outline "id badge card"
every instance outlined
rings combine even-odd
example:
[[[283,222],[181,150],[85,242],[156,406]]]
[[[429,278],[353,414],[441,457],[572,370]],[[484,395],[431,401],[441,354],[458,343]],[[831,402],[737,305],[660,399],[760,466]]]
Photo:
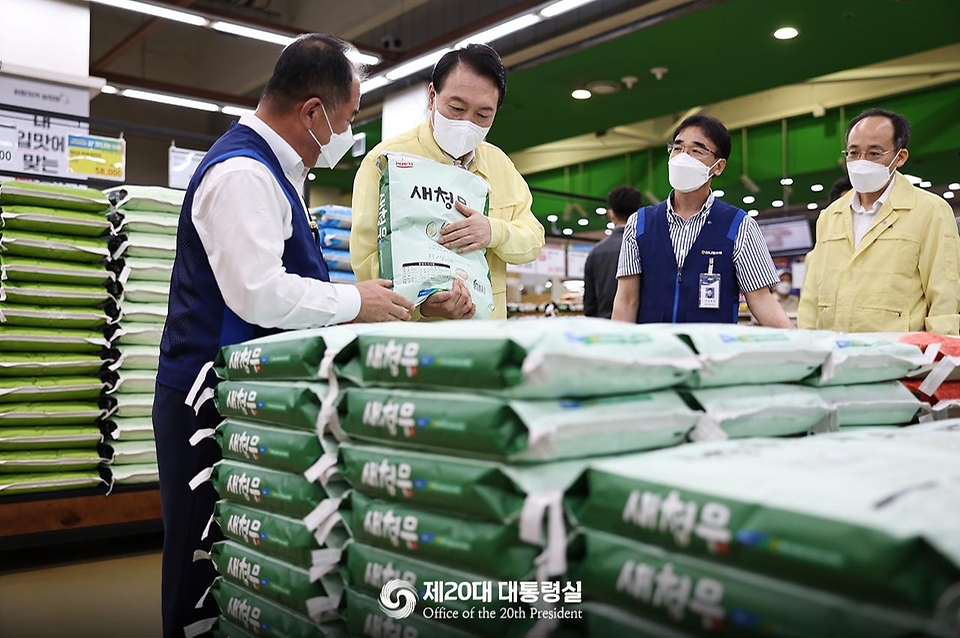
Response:
[[[706,273],[699,276],[699,309],[717,309],[720,307],[719,303],[721,278],[719,274]]]

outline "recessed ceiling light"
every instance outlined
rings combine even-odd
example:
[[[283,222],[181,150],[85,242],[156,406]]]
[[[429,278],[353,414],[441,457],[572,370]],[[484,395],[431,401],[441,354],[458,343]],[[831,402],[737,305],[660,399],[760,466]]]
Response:
[[[923,181],[918,184],[922,188],[929,188],[933,185],[930,181],[926,180]]]
[[[615,224],[613,222],[609,222],[607,225],[607,229],[612,230],[615,228]]]
[[[772,202],[772,206],[776,208],[782,207],[785,203],[781,200],[775,200]]]
[[[747,195],[742,200],[744,204],[751,204],[755,202],[755,197],[751,195]]]
[[[592,98],[592,94],[589,90],[583,89],[576,89],[571,93],[571,97],[578,100],[584,100]]]
[[[818,204],[816,203],[810,203],[807,205],[807,209],[810,210],[815,210],[818,208]]]
[[[814,184],[809,188],[814,192],[820,192],[824,190],[824,186],[821,184]]]
[[[565,235],[572,235],[574,231],[570,228],[564,228],[562,232]]]
[[[960,190],[960,183],[955,182],[948,185],[948,188],[953,191]]]
[[[943,197],[946,199],[953,199],[954,197],[954,192],[949,190],[943,193]]]
[[[794,182],[793,178],[786,177],[780,180],[780,184],[784,186],[788,186],[792,185]]]
[[[607,213],[607,209],[602,207],[597,207],[595,212],[599,215],[604,215]]]
[[[923,180],[922,178],[909,174],[904,174],[904,176],[911,184],[915,185],[919,185]]]
[[[101,93],[112,95],[118,93],[118,89],[111,85],[104,85],[101,89]]]
[[[798,36],[799,32],[796,28],[792,27],[784,27],[776,30],[773,34],[774,37],[779,40],[787,40],[792,39]]]
[[[551,214],[547,216],[547,220],[552,223],[558,221],[558,215],[554,214]]]
[[[759,212],[755,209],[752,209],[748,211],[748,215],[752,217],[754,217],[758,216]]]
[[[719,190],[714,190],[713,193],[715,197],[721,198],[725,195],[725,191],[721,190],[717,189]]]
[[[608,236],[612,235],[613,230],[608,229],[604,231],[604,234]]]
[[[586,87],[591,93],[598,95],[611,95],[617,93],[621,90],[622,86],[619,82],[606,80],[590,81]]]
[[[581,226],[587,226],[589,223],[588,219],[584,218],[580,218],[577,223]]]
[[[316,175],[312,172],[308,174],[308,178],[310,181],[314,181],[316,179]]]

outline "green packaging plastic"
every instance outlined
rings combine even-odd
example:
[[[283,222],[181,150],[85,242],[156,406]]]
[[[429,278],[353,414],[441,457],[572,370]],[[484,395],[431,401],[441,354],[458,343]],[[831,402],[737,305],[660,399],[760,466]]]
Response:
[[[67,283],[41,282],[3,282],[0,286],[5,301],[11,304],[16,304],[28,306],[47,306],[97,308],[107,306],[111,302],[115,304],[116,300],[105,287],[97,285],[78,285]]]
[[[832,386],[819,388],[818,393],[822,400],[838,413],[839,427],[883,425],[901,425],[910,424],[921,408],[923,403],[898,381],[847,386]]]
[[[55,492],[69,490],[87,489],[99,487],[105,483],[99,472],[95,470],[87,471],[14,473],[7,474],[0,470],[0,497],[22,494],[29,494]]]
[[[153,428],[152,417],[134,417],[132,418],[112,418],[102,426],[103,431],[110,436],[111,440],[120,441],[152,440],[155,438]]]
[[[4,302],[0,307],[0,317],[7,325],[14,326],[53,329],[65,328],[70,329],[94,329],[101,328],[113,320],[104,309],[94,308],[45,306],[13,305]]]
[[[290,430],[227,419],[214,432],[203,432],[200,436],[215,436],[224,458],[243,462],[255,466],[297,474],[305,472],[315,464],[324,453],[323,443],[314,433]]]
[[[0,236],[0,250],[10,255],[30,258],[68,261],[82,263],[100,263],[110,259],[110,252],[106,239],[72,237],[20,231],[5,231]]]
[[[14,403],[68,401],[97,401],[105,387],[105,383],[97,377],[68,377],[4,378],[0,377],[0,403]]]
[[[402,619],[394,619],[387,616],[381,608],[377,600],[349,589],[346,593],[346,607],[345,611],[348,633],[351,638],[382,638],[386,636],[417,637],[468,638],[475,635],[457,629],[448,624],[426,619],[417,613]]]
[[[764,386],[742,386],[693,390],[689,392],[693,405],[706,413],[707,419],[699,421],[691,436],[694,440],[704,440],[766,436],[780,436],[833,431],[837,429],[836,413],[820,397],[816,390],[802,386],[782,384],[773,384]]]
[[[112,441],[102,444],[101,450],[108,463],[112,465],[151,464],[157,463],[156,445],[153,439],[148,440]]]
[[[97,423],[100,419],[109,415],[110,410],[102,407],[97,403],[93,402],[82,403],[78,402],[51,402],[49,403],[28,403],[0,404],[0,427],[45,426],[88,425]]]
[[[53,449],[22,451],[6,451],[0,452],[0,473],[15,474],[37,472],[73,472],[97,469],[98,464],[106,461],[95,448],[92,449]]]
[[[88,213],[31,206],[3,206],[0,215],[2,219],[2,228],[6,230],[90,237],[99,237],[109,232],[111,225],[106,215],[99,213]]]
[[[100,356],[80,354],[38,353],[14,353],[4,352],[0,357],[0,377],[78,376],[96,375],[103,370],[107,363]]]
[[[104,438],[97,426],[70,426],[50,427],[38,426],[29,428],[0,428],[0,451],[11,451],[57,449],[73,449],[77,448],[94,449]]]
[[[84,286],[96,286],[103,287],[116,281],[116,275],[101,264],[95,265],[43,259],[28,258],[2,254],[0,258],[0,268],[5,283],[16,282],[27,282]]]
[[[82,186],[61,186],[44,183],[38,183],[15,181],[10,181],[0,184],[0,206],[29,206],[91,212],[106,212],[110,207],[110,203],[104,193],[98,190]]]
[[[155,259],[124,256],[123,261],[127,280],[132,281],[159,282],[165,282],[169,283],[172,277],[172,268],[174,263],[172,259]]]
[[[276,425],[314,432],[318,430],[319,418],[322,402],[329,394],[328,385],[321,383],[293,382],[281,383],[244,381],[240,382],[222,381],[216,388],[215,402],[219,413],[226,418],[234,418],[252,422]]]
[[[153,186],[123,185],[104,190],[104,194],[114,203],[117,208],[125,214],[131,211],[143,211],[161,213],[178,216],[180,212],[185,195],[185,191],[163,187]]]
[[[886,336],[867,334],[849,334],[825,332],[818,332],[819,338],[831,353],[819,374],[815,374],[805,381],[810,385],[819,386],[843,386],[893,381],[906,377],[909,373],[928,361],[919,348],[915,345],[899,341],[896,337],[890,338]]]
[[[263,597],[237,586],[221,577],[216,580],[210,590],[223,614],[235,624],[262,638],[321,638],[332,635],[337,636],[338,624],[330,626],[329,621],[337,617],[333,615],[324,623],[317,623],[303,615],[275,603]]]
[[[19,352],[99,353],[110,344],[102,331],[37,328],[0,325],[0,351]]]
[[[123,321],[119,330],[113,335],[113,343],[119,347],[123,351],[129,346],[150,346],[154,348],[158,348],[162,339],[163,329],[163,325],[155,323],[139,323]]]
[[[156,372],[159,365],[159,347],[150,345],[125,345],[119,350],[121,359],[116,367],[125,372],[135,370]]]

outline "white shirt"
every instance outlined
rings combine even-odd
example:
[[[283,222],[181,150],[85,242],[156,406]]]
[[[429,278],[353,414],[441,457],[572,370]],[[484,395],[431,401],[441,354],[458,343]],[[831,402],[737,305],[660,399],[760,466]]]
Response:
[[[319,327],[354,320],[360,311],[360,294],[355,286],[322,282],[287,273],[282,264],[284,242],[293,235],[293,214],[308,215],[301,196],[301,210],[293,211],[279,184],[265,165],[251,158],[237,157],[228,159],[210,168],[196,190],[191,213],[192,219],[227,307],[248,323],[267,328],[298,329]],[[299,193],[302,189],[308,170],[299,154],[278,134],[255,115],[244,115],[239,124],[250,127],[265,140],[277,157],[284,173]]]
[[[892,190],[896,180],[891,178],[890,182],[881,195],[869,210],[864,207],[860,201],[860,194],[856,192],[853,198],[851,206],[853,214],[854,242],[854,250],[858,247],[862,239],[867,233],[871,227],[878,213],[888,197]]]

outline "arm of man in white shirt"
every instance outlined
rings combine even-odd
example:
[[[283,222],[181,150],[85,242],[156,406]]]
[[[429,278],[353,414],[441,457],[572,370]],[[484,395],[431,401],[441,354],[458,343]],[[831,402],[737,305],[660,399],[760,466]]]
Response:
[[[197,189],[192,207],[192,219],[227,307],[248,323],[266,328],[302,329],[352,321],[358,316],[361,304],[360,292],[353,286],[327,283],[287,273],[282,264],[284,242],[289,237],[290,221],[284,214],[290,207],[267,168],[255,160],[247,158],[233,158],[211,168]],[[304,214],[299,209],[289,214]]]

